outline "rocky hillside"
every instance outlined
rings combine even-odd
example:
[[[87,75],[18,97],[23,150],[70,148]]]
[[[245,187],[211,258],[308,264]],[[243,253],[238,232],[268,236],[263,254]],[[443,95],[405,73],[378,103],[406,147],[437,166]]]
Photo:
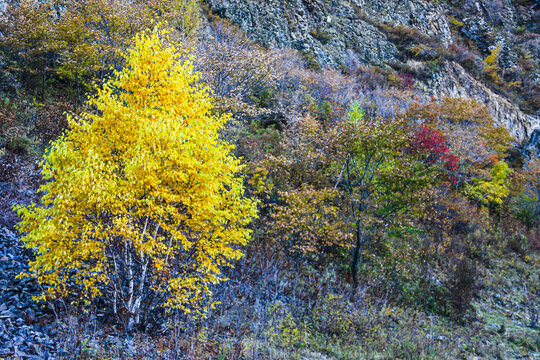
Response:
[[[506,125],[518,141],[527,141],[534,130],[540,128],[539,109],[539,84],[540,37],[538,33],[540,7],[537,1],[483,0],[447,1],[411,0],[385,0],[381,1],[359,0],[275,0],[263,1],[241,0],[208,0],[215,13],[230,20],[246,32],[250,38],[268,47],[289,48],[298,49],[313,66],[341,68],[346,71],[355,71],[359,65],[376,66],[414,79],[414,86],[427,94],[437,96],[443,94],[476,98],[487,103],[497,123]],[[496,48],[501,48],[497,67],[502,76],[500,81],[492,81],[483,74],[485,59]]]

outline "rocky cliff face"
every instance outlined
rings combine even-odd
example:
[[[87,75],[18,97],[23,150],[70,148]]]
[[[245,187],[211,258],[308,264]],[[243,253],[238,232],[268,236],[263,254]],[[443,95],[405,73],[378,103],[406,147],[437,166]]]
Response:
[[[371,0],[355,0],[351,3],[363,11],[371,18],[383,23],[393,26],[399,25],[416,29],[422,33],[438,40],[443,44],[447,46],[452,42],[452,37],[449,24],[442,5],[437,1],[412,1],[390,0],[377,1]]]
[[[408,0],[208,0],[211,7],[217,14],[230,20],[246,32],[250,38],[266,46],[297,49],[309,59],[325,67],[347,67],[352,61],[370,65],[395,68],[410,63],[410,52],[407,47],[407,39],[401,35],[408,32],[429,42],[432,52],[465,43],[472,51],[468,53],[469,61],[480,68],[484,59],[494,47],[501,46],[500,62],[503,71],[529,71],[530,87],[537,87],[540,77],[538,70],[540,55],[540,38],[538,30],[540,6],[535,1],[485,0],[444,1]],[[503,96],[498,94],[450,57],[445,59],[426,77],[418,81],[419,89],[430,95],[448,94],[454,96],[474,97],[485,102],[492,111],[495,121],[508,127],[517,140],[525,141],[535,129],[540,128],[540,120],[537,106],[525,109],[528,114]],[[533,67],[519,68],[521,59],[526,59]],[[390,37],[389,29],[399,29]],[[533,91],[528,96],[536,96],[537,92]]]
[[[451,40],[450,29],[441,6],[433,2],[388,0],[381,1],[365,0],[344,1],[340,0],[274,0],[262,1],[240,0],[209,0],[210,4],[220,16],[230,19],[244,30],[254,40],[267,46],[295,48],[306,53],[312,53],[322,66],[335,66],[343,63],[350,53],[356,53],[363,62],[370,64],[380,64],[397,59],[399,52],[395,45],[389,41],[385,34],[374,25],[372,20],[392,26],[400,25],[414,28],[426,35],[436,38],[444,44],[449,44]]]
[[[296,0],[276,0],[260,1],[238,0],[210,0],[210,4],[220,16],[230,19],[246,32],[252,39],[265,45],[281,48],[294,48],[304,53],[313,56],[317,62],[324,66],[336,66],[342,63],[350,51],[357,52],[364,62],[372,64],[379,64],[396,59],[398,51],[394,45],[386,40],[385,36],[374,26],[359,18],[351,2],[316,0],[312,1]]]
[[[490,110],[496,122],[500,125],[506,126],[510,131],[511,135],[520,142],[527,141],[535,130],[540,128],[540,120],[538,116],[529,115],[524,113],[516,106],[502,96],[495,93],[483,84],[475,79],[469,74],[458,64],[454,62],[447,62],[443,67],[436,77],[429,81],[425,89],[426,92],[434,96],[443,95],[449,95],[453,97],[465,97],[478,99],[485,103]]]

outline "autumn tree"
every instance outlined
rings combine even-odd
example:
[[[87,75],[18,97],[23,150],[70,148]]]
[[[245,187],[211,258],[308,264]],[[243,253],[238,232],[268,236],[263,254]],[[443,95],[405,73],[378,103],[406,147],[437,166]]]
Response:
[[[507,150],[511,147],[513,139],[505,127],[496,125],[488,109],[485,105],[474,99],[444,97],[437,101],[433,100],[424,104],[414,103],[407,109],[406,114],[412,121],[434,126],[440,130],[451,153],[455,156],[453,161],[457,167],[454,172],[455,180],[453,184],[455,188],[462,188],[472,182],[491,177],[491,168],[500,160],[505,159]]]
[[[5,4],[4,10],[0,12],[0,44],[5,54],[10,55],[14,62],[8,69],[18,72],[19,81],[28,86],[31,78],[36,77],[41,77],[41,84],[43,88],[47,73],[47,68],[53,65],[55,59],[51,48],[48,44],[51,29],[49,25],[53,15],[53,8],[45,3],[37,3],[31,0],[22,0],[17,4],[9,3]]]
[[[130,45],[135,34],[150,27],[154,20],[167,21],[171,27],[177,27],[187,35],[195,31],[198,27],[200,15],[197,11],[198,7],[198,0],[171,0],[135,1],[115,0],[111,1],[97,0],[76,1],[70,0],[55,0],[55,8],[61,7],[66,10],[61,12],[61,16],[50,26],[54,26],[53,35],[50,45],[57,50],[60,56],[60,73],[70,79],[94,80],[95,77],[102,79],[112,66],[117,69],[121,64],[121,53]]]
[[[75,84],[77,94],[81,96],[81,90],[89,90],[93,81],[102,80],[110,73],[111,67],[118,69],[121,67],[122,53],[131,45],[134,35],[152,26],[154,21],[165,21],[185,37],[192,36],[199,27],[201,15],[198,0],[144,0],[140,1],[122,0],[47,0],[41,1],[24,0],[8,3],[0,18],[1,44],[8,54],[13,56],[25,78],[34,78],[39,75],[43,88],[48,77],[55,74]]]
[[[500,57],[502,49],[502,45],[498,45],[490,50],[490,54],[484,59],[483,64],[483,70],[488,77],[495,83],[501,83],[502,79],[499,73],[500,69]]]
[[[354,104],[348,115],[348,120],[343,123],[339,152],[335,159],[335,176],[337,180],[335,186],[347,195],[346,207],[348,219],[353,225],[355,235],[352,255],[351,270],[354,286],[358,285],[357,274],[363,247],[372,240],[378,231],[396,224],[395,220],[402,214],[413,211],[417,206],[425,203],[426,188],[435,184],[438,180],[441,169],[447,164],[442,155],[440,159],[432,157],[438,153],[430,147],[413,143],[415,135],[405,117],[398,117],[390,119],[365,119],[362,110]]]
[[[512,171],[504,161],[498,161],[491,169],[489,178],[473,179],[469,185],[468,183],[462,192],[480,205],[489,206],[493,207],[502,205],[504,199],[509,195],[508,183],[508,179]]]
[[[36,250],[36,255],[26,276],[35,277],[44,287],[43,299],[62,297],[77,293],[88,301],[100,296],[129,329],[144,323],[156,308],[178,309],[186,313],[200,314],[211,301],[211,286],[223,280],[221,268],[243,255],[239,247],[248,241],[250,232],[246,227],[256,213],[256,201],[244,197],[243,179],[236,174],[243,168],[231,152],[231,146],[220,139],[218,133],[230,116],[214,116],[207,89],[197,84],[198,74],[194,72],[192,59],[167,42],[167,31],[157,29],[137,35],[134,46],[124,57],[125,67],[104,84],[88,102],[88,107],[96,110],[69,119],[69,130],[53,144],[41,163],[43,177],[49,181],[39,189],[43,195],[41,203],[17,208],[22,220],[19,225],[26,247]]]
[[[321,122],[309,115],[296,119],[284,133],[282,142],[283,150],[276,155],[271,154],[264,159],[269,169],[268,177],[277,188],[280,202],[271,217],[273,221],[270,233],[283,240],[287,247],[309,259],[322,259],[350,252],[350,268],[354,284],[358,284],[357,271],[367,244],[372,244],[386,231],[386,238],[396,239],[395,233],[405,233],[397,230],[407,214],[419,214],[431,194],[426,189],[445,179],[450,179],[457,166],[457,159],[449,150],[445,137],[437,129],[426,126],[411,126],[408,118],[403,116],[386,119],[366,116],[362,108],[355,103],[345,115],[329,123]],[[392,227],[394,236],[388,233]]]

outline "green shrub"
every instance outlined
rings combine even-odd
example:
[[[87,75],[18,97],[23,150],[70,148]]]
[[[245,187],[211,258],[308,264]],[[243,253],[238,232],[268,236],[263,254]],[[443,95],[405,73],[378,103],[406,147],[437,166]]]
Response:
[[[539,225],[540,225],[540,219],[538,216],[538,212],[539,200],[535,198],[524,193],[519,193],[516,197],[512,202],[511,209],[512,213],[525,225],[530,229]]]
[[[22,155],[27,155],[32,152],[32,140],[25,136],[18,136],[7,142],[6,147],[9,150],[17,154]]]

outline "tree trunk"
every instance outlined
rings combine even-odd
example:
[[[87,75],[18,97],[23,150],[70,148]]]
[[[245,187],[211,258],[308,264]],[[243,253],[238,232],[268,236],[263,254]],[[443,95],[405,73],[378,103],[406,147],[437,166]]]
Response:
[[[362,243],[360,228],[360,221],[359,219],[356,223],[356,242],[354,250],[352,262],[351,267],[351,273],[353,281],[353,287],[355,290],[358,286],[358,274],[357,276],[359,260]]]

